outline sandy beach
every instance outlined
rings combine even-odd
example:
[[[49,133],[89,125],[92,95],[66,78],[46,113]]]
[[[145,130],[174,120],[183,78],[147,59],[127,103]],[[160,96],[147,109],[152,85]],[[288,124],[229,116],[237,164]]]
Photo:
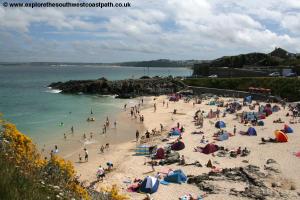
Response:
[[[270,186],[274,182],[280,182],[281,186],[276,188],[276,191],[282,191],[289,195],[287,199],[297,199],[300,186],[300,172],[299,174],[300,160],[292,153],[300,151],[300,137],[299,133],[300,129],[299,123],[293,124],[288,124],[292,117],[286,117],[287,108],[284,110],[281,106],[279,111],[275,112],[264,120],[264,126],[256,126],[257,136],[245,136],[238,134],[224,141],[217,141],[213,140],[213,134],[219,130],[215,126],[216,118],[208,119],[204,117],[204,123],[201,129],[194,125],[193,118],[196,111],[200,109],[207,114],[211,108],[214,112],[217,108],[217,106],[206,105],[211,100],[205,100],[200,104],[193,105],[194,101],[186,102],[180,100],[177,102],[169,102],[167,96],[162,96],[158,97],[147,97],[147,106],[145,105],[141,112],[145,119],[143,125],[145,130],[160,129],[160,123],[163,124],[165,130],[159,136],[152,138],[148,144],[164,147],[177,138],[169,138],[169,141],[162,142],[161,139],[166,138],[167,134],[171,128],[176,126],[178,121],[185,129],[181,139],[185,144],[185,148],[178,153],[185,156],[186,163],[192,163],[198,160],[204,167],[197,167],[193,165],[185,166],[180,166],[175,164],[160,166],[155,166],[155,171],[153,171],[150,165],[145,163],[149,158],[142,156],[135,156],[135,149],[138,144],[135,140],[135,128],[133,127],[133,135],[132,140],[128,142],[110,145],[110,148],[103,153],[99,153],[99,143],[90,144],[87,147],[89,151],[89,162],[78,163],[78,155],[74,155],[67,158],[75,163],[76,170],[81,180],[87,184],[96,181],[96,174],[99,164],[106,168],[106,162],[110,161],[114,164],[114,168],[111,172],[107,173],[103,181],[95,184],[95,188],[99,189],[116,184],[124,194],[128,195],[132,199],[144,199],[146,194],[131,192],[127,192],[127,188],[133,181],[136,177],[142,179],[149,175],[155,176],[157,172],[169,169],[180,169],[187,175],[199,175],[210,172],[212,169],[205,166],[209,159],[213,165],[221,169],[239,167],[245,167],[250,164],[260,167],[260,171],[267,173],[264,167],[268,159],[274,159],[277,163],[276,165],[280,171],[278,174],[269,177],[266,181],[266,185]],[[203,135],[191,134],[193,131],[203,131],[207,141],[224,147],[230,150],[235,150],[239,147],[245,147],[251,151],[250,155],[243,157],[239,157],[233,158],[229,156],[223,157],[219,157],[214,154],[205,154],[193,151],[195,147],[200,146],[204,147],[206,145],[199,143]],[[177,199],[186,194],[201,195],[205,193],[194,184],[185,183],[181,184],[172,183],[168,185],[160,184],[157,192],[152,195],[152,198],[160,200],[165,199]],[[209,194],[203,199],[250,199],[237,196],[229,195],[230,188],[233,188],[239,191],[245,188],[248,184],[235,181],[220,181],[215,183],[220,190],[217,194]],[[284,123],[272,123],[279,118],[294,129],[294,133],[288,135],[289,139],[288,143],[271,143],[261,144],[261,137],[274,137],[274,131],[283,129]],[[235,125],[238,131],[246,131],[250,127],[241,123],[236,119],[236,113],[233,114],[228,114],[224,117],[220,116],[220,120],[224,121],[227,126],[223,129],[232,133]],[[127,111],[122,113],[127,115],[129,120],[136,120],[130,119],[129,108]],[[250,111],[248,106],[237,112]],[[154,113],[153,103],[157,104],[157,109]],[[224,102],[228,102],[231,98],[223,98]],[[166,104],[163,107],[163,101],[168,102],[168,108]],[[174,109],[177,109],[177,114],[173,114]],[[292,186],[296,190],[290,190]],[[145,133],[141,131],[141,136]],[[281,198],[286,200],[286,196]],[[267,199],[272,199],[272,197],[267,197]],[[222,111],[223,108],[218,108]]]

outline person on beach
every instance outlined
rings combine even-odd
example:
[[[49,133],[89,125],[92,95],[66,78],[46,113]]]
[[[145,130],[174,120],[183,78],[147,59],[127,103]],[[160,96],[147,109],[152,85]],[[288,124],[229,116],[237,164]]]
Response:
[[[156,112],[156,103],[154,103],[154,112]]]
[[[165,104],[165,100],[163,100],[163,108]]]
[[[58,147],[56,144],[55,147],[54,153],[58,153],[59,152]]]
[[[85,158],[85,162],[88,162],[88,152],[86,148],[84,148]]]
[[[143,105],[143,101],[144,101],[142,97],[141,103],[142,101],[142,105]]]
[[[160,122],[161,133],[163,130],[163,126]]]
[[[83,162],[82,161],[82,157],[80,153],[79,155],[79,163]]]
[[[90,114],[92,115],[93,114],[92,107],[91,110]]]
[[[105,146],[104,148],[103,144],[100,148],[100,152],[103,153],[104,153]]]
[[[149,139],[150,137],[150,132],[147,130],[145,134],[146,138]]]
[[[54,154],[54,151],[52,149],[50,152],[50,158],[52,158]]]
[[[83,137],[83,139],[86,140],[86,134],[84,132]]]
[[[64,132],[64,140],[68,139],[67,138],[66,134]]]
[[[178,121],[177,123],[177,127],[179,130],[180,126],[180,123]]]
[[[234,125],[234,127],[233,132],[235,136],[236,134],[236,130],[237,132],[236,125]]]
[[[167,107],[168,109],[168,105],[169,105],[167,101]]]
[[[114,121],[114,127],[115,129],[117,125],[117,121]]]
[[[182,155],[179,161],[179,165],[185,165],[186,164],[184,155]]]
[[[105,171],[101,165],[100,165],[97,171],[97,178],[99,182],[100,180],[103,181],[103,179],[105,176]]]
[[[124,104],[124,110],[126,111],[127,104]]]
[[[93,133],[91,131],[90,133],[90,139],[94,138],[93,137]]]
[[[139,139],[140,134],[138,130],[136,130],[136,143]]]
[[[107,165],[108,169],[106,170],[111,171],[113,167],[113,163],[111,162],[107,162]]]
[[[107,143],[106,142],[105,149],[109,150],[109,147],[110,145],[111,144]]]
[[[72,125],[71,130],[72,135],[74,132],[74,127]]]

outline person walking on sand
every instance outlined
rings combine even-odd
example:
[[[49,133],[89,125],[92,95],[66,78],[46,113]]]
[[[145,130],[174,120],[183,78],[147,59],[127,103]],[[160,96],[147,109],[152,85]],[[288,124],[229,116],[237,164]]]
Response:
[[[124,104],[124,110],[126,111],[127,104]]]
[[[82,157],[80,153],[79,155],[79,163],[83,162],[82,161]]]
[[[86,134],[84,132],[83,137],[84,141],[86,138]]]
[[[64,140],[68,139],[67,138],[65,132],[64,135]]]
[[[85,158],[85,162],[88,162],[88,152],[86,148],[84,148]]]
[[[156,103],[154,103],[154,112],[156,112]]]
[[[71,130],[72,135],[74,132],[74,127],[72,125]]]
[[[234,127],[233,132],[235,136],[236,134],[236,130],[237,132],[236,125],[234,125]]]
[[[163,126],[160,122],[161,133],[163,130]]]
[[[93,133],[91,131],[90,133],[90,139],[94,138],[93,137]]]
[[[114,127],[115,129],[117,125],[117,121],[114,121]]]
[[[140,134],[138,130],[136,130],[136,143],[139,139],[139,136]]]

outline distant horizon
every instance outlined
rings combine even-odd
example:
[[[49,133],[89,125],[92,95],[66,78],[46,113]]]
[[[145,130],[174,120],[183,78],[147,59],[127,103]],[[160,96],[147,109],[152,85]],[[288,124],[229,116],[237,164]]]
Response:
[[[294,54],[298,54],[298,52],[290,52],[289,50],[281,48],[282,47],[275,47],[272,51],[266,52],[258,52],[260,51],[254,52],[249,52],[232,55],[224,55],[220,57],[209,59],[181,59],[177,60],[165,58],[161,58],[149,60],[134,60],[115,62],[79,62],[65,61],[59,62],[61,61],[35,61],[21,62],[23,61],[15,62],[11,61],[7,62],[4,62],[0,61],[0,64],[13,64],[38,63],[57,63],[62,64],[60,63],[71,64],[120,64],[134,62],[148,62],[153,61],[166,60],[174,62],[187,61],[200,61],[198,62],[205,61],[210,61],[223,57],[230,56],[234,56],[246,54],[257,53],[263,53],[267,54],[270,53],[276,49],[280,48],[281,49],[285,50],[290,53]]]

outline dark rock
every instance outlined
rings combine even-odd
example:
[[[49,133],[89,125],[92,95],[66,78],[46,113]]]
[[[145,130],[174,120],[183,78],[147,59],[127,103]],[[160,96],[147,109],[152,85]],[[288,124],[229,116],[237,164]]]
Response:
[[[62,90],[63,93],[69,93],[74,94],[83,93],[88,94],[111,95],[117,95],[117,98],[132,98],[140,96],[159,95],[163,94],[167,94],[176,92],[185,88],[185,86],[180,80],[172,78],[157,78],[137,79],[133,79],[113,81],[109,81],[103,78],[96,80],[84,80],[61,82],[51,83],[49,86],[50,88]]]

